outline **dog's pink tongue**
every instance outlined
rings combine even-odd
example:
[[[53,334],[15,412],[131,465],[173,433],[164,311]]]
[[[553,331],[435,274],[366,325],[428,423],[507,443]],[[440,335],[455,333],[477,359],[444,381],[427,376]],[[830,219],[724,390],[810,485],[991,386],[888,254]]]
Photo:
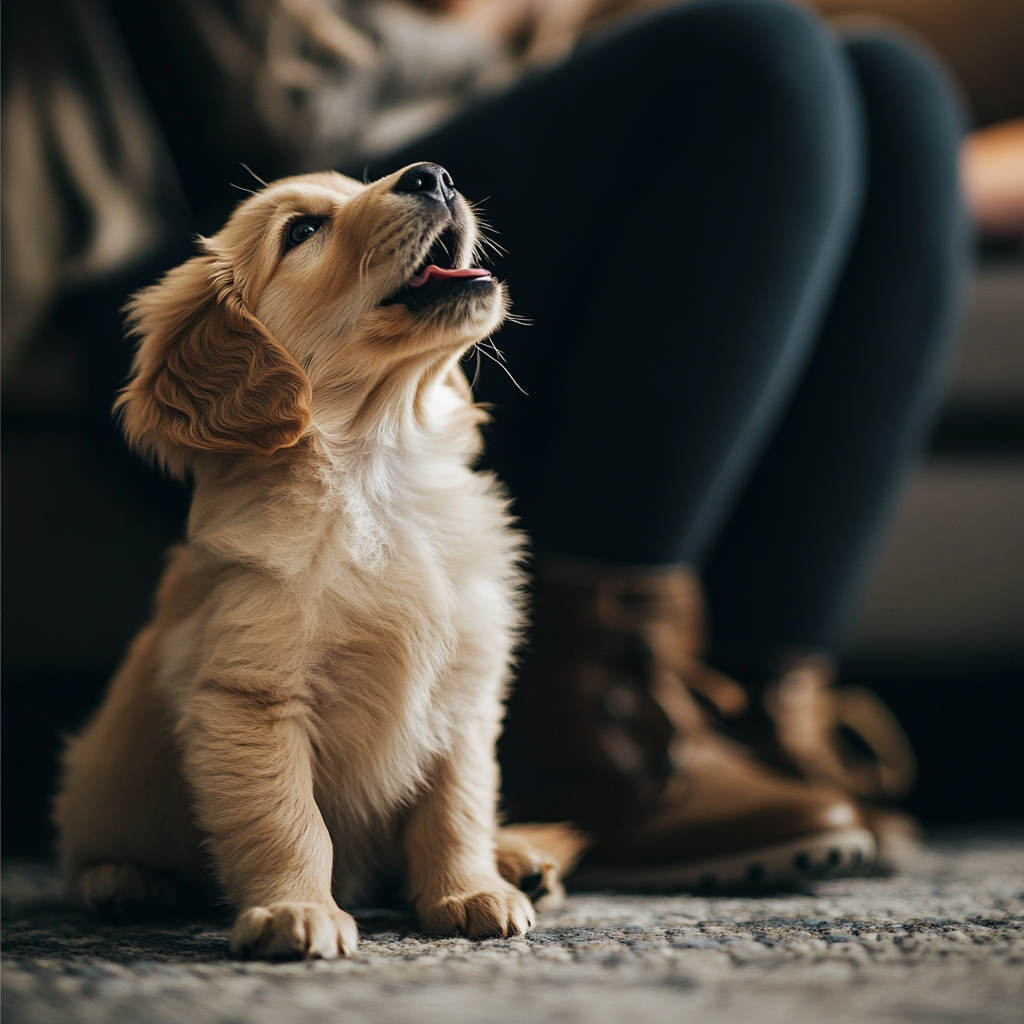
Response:
[[[438,280],[464,278],[491,278],[490,272],[481,268],[471,268],[451,270],[442,268],[431,264],[409,281],[408,288],[418,288],[433,280]]]

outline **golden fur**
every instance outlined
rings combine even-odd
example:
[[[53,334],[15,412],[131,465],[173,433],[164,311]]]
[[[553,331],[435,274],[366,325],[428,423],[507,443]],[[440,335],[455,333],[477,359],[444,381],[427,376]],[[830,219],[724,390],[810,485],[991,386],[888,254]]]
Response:
[[[455,230],[458,267],[467,267],[478,242],[474,217],[461,196],[449,207],[393,190],[398,174],[366,186],[332,172],[281,180],[244,202],[201,254],[134,298],[129,313],[140,341],[133,376],[117,403],[130,443],[196,484],[185,543],[171,551],[152,620],[134,641],[96,717],[67,750],[63,786],[56,805],[63,870],[81,897],[94,908],[174,899],[173,879],[197,884],[211,868],[237,913],[232,949],[254,955],[338,956],[356,948],[356,923],[337,905],[367,897],[378,878],[399,876],[426,930],[482,936],[525,932],[535,920],[531,902],[512,882],[543,871],[550,889],[578,852],[571,834],[541,829],[499,830],[496,823],[498,776],[494,753],[513,643],[521,623],[517,561],[521,543],[494,478],[472,471],[483,419],[457,363],[468,348],[498,328],[508,305],[502,284],[479,284],[418,312],[383,301],[407,283],[443,229]],[[316,234],[285,252],[288,227],[303,217],[321,218]]]

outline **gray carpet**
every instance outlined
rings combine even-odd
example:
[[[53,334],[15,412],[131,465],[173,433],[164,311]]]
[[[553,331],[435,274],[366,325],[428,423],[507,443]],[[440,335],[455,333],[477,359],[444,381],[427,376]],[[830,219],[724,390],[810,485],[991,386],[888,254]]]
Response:
[[[933,845],[912,871],[893,878],[863,878],[818,883],[805,893],[750,898],[575,894],[562,909],[544,914],[535,931],[520,939],[478,942],[426,938],[400,913],[359,914],[363,942],[356,958],[341,962],[243,963],[229,958],[225,922],[199,921],[172,927],[101,927],[62,903],[53,870],[43,865],[9,864],[3,874],[3,1011],[5,1024],[171,1024],[263,1024],[325,1022],[460,1024],[486,1021],[495,1024],[650,1024],[691,1020],[706,1024],[958,1022],[1012,1024],[1024,1023],[1024,832],[951,836]]]

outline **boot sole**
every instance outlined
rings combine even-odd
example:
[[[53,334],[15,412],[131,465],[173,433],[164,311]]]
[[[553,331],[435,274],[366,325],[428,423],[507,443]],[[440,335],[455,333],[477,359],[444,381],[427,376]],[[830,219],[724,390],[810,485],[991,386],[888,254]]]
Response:
[[[829,830],[782,842],[702,859],[640,866],[582,865],[566,882],[567,887],[574,890],[610,889],[662,893],[682,890],[703,893],[783,889],[809,881],[866,873],[874,863],[878,848],[873,834],[868,829],[851,827]]]

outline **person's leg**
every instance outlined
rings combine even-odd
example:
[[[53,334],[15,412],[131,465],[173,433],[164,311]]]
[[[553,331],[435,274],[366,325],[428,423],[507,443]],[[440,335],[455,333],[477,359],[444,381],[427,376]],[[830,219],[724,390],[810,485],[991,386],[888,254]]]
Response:
[[[704,575],[711,607],[716,664],[767,670],[788,649],[836,652],[878,539],[936,406],[964,292],[969,245],[958,193],[957,156],[961,127],[958,105],[944,76],[924,53],[897,36],[867,34],[849,39],[846,49],[858,79],[866,113],[870,162],[866,199],[857,238],[806,374],[707,562]]]
[[[672,859],[671,884],[689,884],[711,873],[721,882],[781,883],[810,870],[844,870],[870,851],[873,841],[844,797],[773,776],[720,740],[686,686],[696,650],[696,593],[692,575],[672,561],[699,558],[773,425],[805,363],[852,236],[859,201],[863,150],[853,78],[833,39],[806,12],[768,0],[719,0],[683,5],[590,47],[563,66],[472,112],[393,161],[431,159],[445,164],[470,197],[491,196],[486,208],[512,255],[502,262],[520,311],[536,319],[534,328],[506,332],[509,361],[530,398],[493,372],[477,393],[498,406],[489,441],[489,459],[509,485],[537,549],[532,634],[510,702],[501,752],[508,812],[520,820],[573,819],[592,832],[594,861],[628,866]]]
[[[485,362],[477,396],[497,406],[484,460],[507,482],[537,551],[651,566],[700,557],[802,368],[852,232],[860,191],[860,122],[848,70],[824,28],[799,9],[761,0],[713,0],[680,6],[585,48],[568,62],[475,109],[388,163],[432,159],[448,167],[461,191],[483,204],[509,254],[498,265],[509,281],[516,310],[534,321],[532,327],[509,326],[498,339],[525,397],[497,367]]]
[[[734,731],[769,762],[800,779],[833,784],[869,800],[900,798],[914,782],[914,754],[893,715],[868,692],[831,688],[837,652],[876,544],[917,451],[939,395],[966,279],[968,240],[957,189],[957,156],[961,129],[956,100],[940,71],[913,45],[892,35],[863,35],[850,40],[847,49],[864,100],[870,158],[868,190],[858,235],[807,372],[704,568],[714,634],[713,661],[739,679],[747,690],[747,709],[730,723]],[[879,840],[881,861],[889,863],[917,832],[912,821],[899,813],[868,803],[861,807]]]

